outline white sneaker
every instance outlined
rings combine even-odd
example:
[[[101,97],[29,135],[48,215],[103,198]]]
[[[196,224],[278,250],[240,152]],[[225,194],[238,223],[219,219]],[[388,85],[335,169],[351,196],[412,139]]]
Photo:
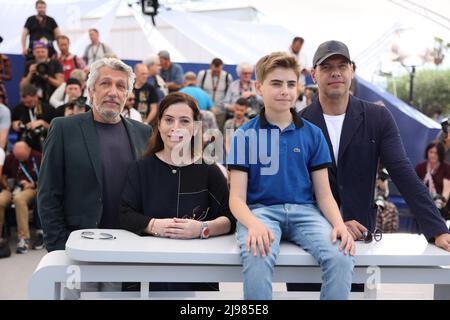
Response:
[[[27,253],[29,248],[29,240],[27,239],[20,239],[18,244],[17,245],[16,249],[16,253],[20,254],[23,253]]]

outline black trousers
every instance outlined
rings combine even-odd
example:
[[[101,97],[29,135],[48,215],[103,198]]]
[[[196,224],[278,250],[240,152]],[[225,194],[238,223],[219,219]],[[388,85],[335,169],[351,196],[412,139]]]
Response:
[[[219,291],[219,283],[177,283],[149,282],[149,291]],[[122,284],[122,291],[140,291],[140,283],[131,283],[127,282]]]
[[[321,283],[288,283],[286,284],[287,288],[287,291],[296,291],[313,292],[320,291],[321,289]],[[351,291],[354,292],[364,292],[364,284],[354,283],[352,283],[351,287]]]

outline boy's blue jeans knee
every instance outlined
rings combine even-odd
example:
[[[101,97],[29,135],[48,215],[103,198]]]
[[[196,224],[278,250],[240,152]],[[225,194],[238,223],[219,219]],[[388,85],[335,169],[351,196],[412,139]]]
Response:
[[[300,246],[314,257],[322,270],[322,286],[320,298],[336,300],[348,299],[350,293],[354,263],[353,257],[344,254],[339,248],[340,240],[334,244],[330,241],[332,228],[330,224],[315,205],[283,204],[285,205],[259,206],[249,206],[255,216],[273,232],[275,239],[270,248],[270,256],[261,257],[258,250],[256,257],[252,251],[247,251],[246,242],[248,231],[246,227],[239,223],[237,225],[237,239],[240,246],[241,258],[243,264],[244,284],[244,299],[259,300],[265,300],[272,299],[272,280],[274,268],[280,248],[280,242],[282,238],[290,241]]]

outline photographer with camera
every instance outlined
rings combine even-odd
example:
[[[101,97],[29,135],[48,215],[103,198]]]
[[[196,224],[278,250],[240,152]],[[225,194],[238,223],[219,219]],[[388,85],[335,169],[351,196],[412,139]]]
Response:
[[[49,104],[56,109],[60,106],[70,101],[69,97],[67,95],[66,90],[66,82],[63,82],[53,93],[49,100]],[[70,77],[76,79],[80,82],[82,90],[82,96],[88,98],[88,91],[86,85],[87,74],[83,70],[79,69],[76,69],[71,72]]]
[[[419,177],[424,183],[427,186],[431,196],[436,206],[440,211],[445,220],[450,218],[448,213],[449,211],[447,204],[450,193],[450,164],[445,161],[445,149],[443,144],[438,141],[434,141],[427,146],[425,152],[425,161],[416,166],[416,172]]]
[[[69,78],[66,83],[65,92],[68,98],[68,102],[58,107],[55,112],[55,117],[60,117],[72,115],[81,113],[90,110],[90,107],[86,103],[87,98],[82,96],[82,90],[80,81],[74,78]]]
[[[57,87],[61,85],[64,81],[63,69],[60,63],[56,60],[48,58],[48,46],[44,42],[38,41],[33,42],[33,53],[34,59],[26,64],[24,75],[20,82],[20,88],[27,84],[34,84],[38,89],[38,95],[41,101],[49,102],[50,97]]]
[[[0,193],[0,238],[3,225],[6,207],[13,202],[15,207],[18,231],[18,237],[19,241],[16,251],[18,253],[27,253],[30,244],[29,215],[29,206],[36,197],[39,172],[42,157],[40,152],[34,151],[25,141],[18,141],[13,148],[13,152],[6,157],[5,163],[3,169],[3,174],[1,184],[2,189]],[[9,185],[6,181],[10,181],[12,185]]]
[[[55,109],[49,106],[47,103],[40,101],[37,94],[38,90],[33,84],[27,84],[21,88],[21,98],[22,100],[12,111],[11,117],[12,121],[12,129],[16,132],[20,134],[19,140],[26,140],[34,150],[41,151],[42,149],[42,144],[46,136],[49,125],[54,116]]]

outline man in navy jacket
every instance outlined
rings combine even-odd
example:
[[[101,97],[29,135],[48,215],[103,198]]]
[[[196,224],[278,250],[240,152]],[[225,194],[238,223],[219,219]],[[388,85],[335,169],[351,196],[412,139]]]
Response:
[[[376,224],[376,208],[374,204],[374,190],[377,168],[379,161],[384,165],[410,208],[427,240],[450,252],[450,235],[444,221],[425,187],[416,174],[406,154],[395,122],[392,115],[387,108],[360,100],[349,95],[350,84],[354,74],[348,49],[345,44],[338,41],[327,41],[319,46],[314,56],[312,76],[319,89],[318,97],[300,114],[305,118],[321,128],[327,140],[334,165],[329,170],[329,179],[333,194],[341,210],[348,229],[355,239],[361,238],[364,231],[374,231]]]

